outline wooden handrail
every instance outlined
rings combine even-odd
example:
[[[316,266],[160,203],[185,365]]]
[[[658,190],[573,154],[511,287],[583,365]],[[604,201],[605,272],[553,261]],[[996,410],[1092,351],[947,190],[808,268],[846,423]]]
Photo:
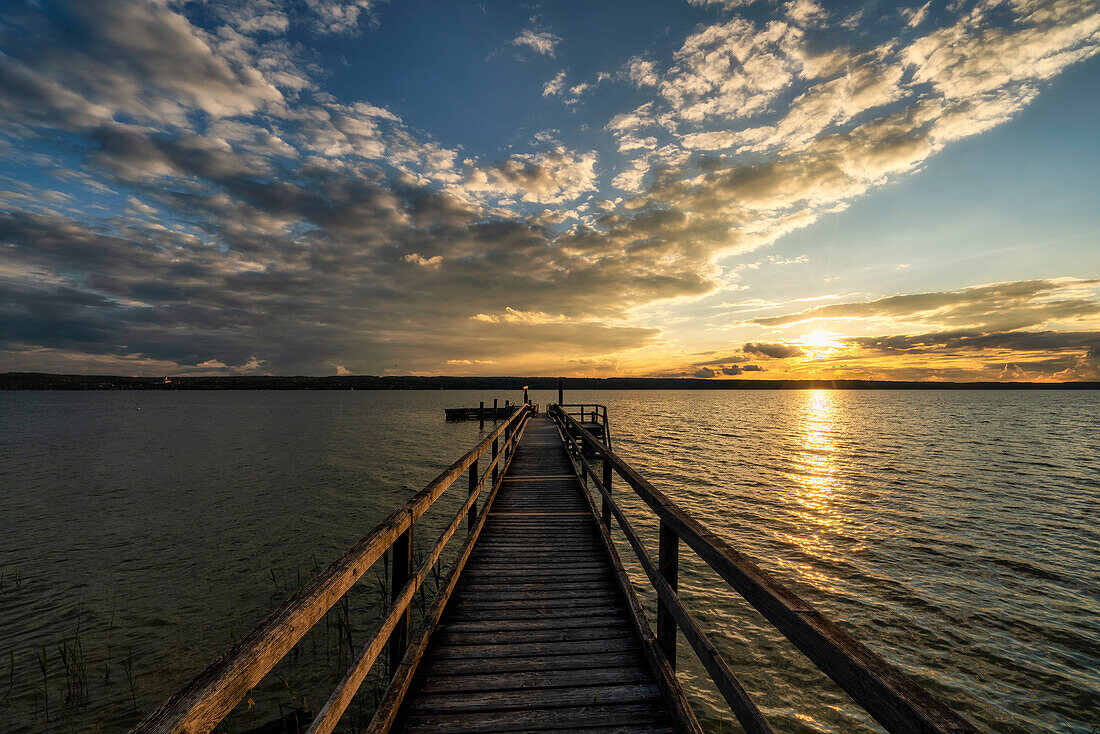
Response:
[[[468,497],[420,567],[398,593],[382,625],[337,686],[308,730],[308,734],[329,734],[335,727],[379,655],[387,639],[396,628],[402,616],[406,614],[415,594],[420,588],[441,556],[448,542],[464,520],[471,513],[488,477],[492,476],[491,490],[494,494],[501,481],[498,475],[498,464],[505,455],[494,452],[494,458],[476,483]],[[403,645],[395,660],[391,660],[391,677],[398,672],[400,662],[406,652],[407,645]],[[514,431],[509,437],[506,446],[518,440],[518,435]],[[471,478],[477,473],[476,462],[472,467]],[[491,502],[486,502],[482,513],[490,506]],[[520,434],[526,418],[521,421]],[[498,445],[494,439],[493,446]]]
[[[606,406],[602,404],[576,403],[571,403],[558,406],[567,414],[571,416],[580,415],[582,423],[586,414],[586,409],[590,407],[594,410],[591,413],[593,420],[592,422],[601,423],[603,427],[605,443],[608,448],[613,448],[612,443],[608,411]]]
[[[416,638],[410,643],[377,708],[368,727],[367,734],[385,734],[392,727],[417,668],[427,649],[429,641],[439,622],[448,601],[483,529],[494,499],[501,485],[502,480],[496,480],[476,520],[459,551],[447,574],[441,582],[436,594],[426,613]],[[512,434],[512,447],[518,443],[526,426],[527,420],[523,420]],[[506,471],[512,460],[514,452],[509,452],[502,476]]]
[[[343,555],[309,582],[188,684],[164,702],[133,729],[131,734],[207,734],[232,710],[245,694],[261,681],[270,671],[400,537],[405,534],[411,544],[411,528],[445,491],[491,447],[507,429],[513,444],[521,432],[513,430],[526,422],[534,409],[525,405],[372,530]],[[399,586],[391,610],[397,610],[389,634],[401,627],[402,615],[410,605],[401,603],[414,578]],[[479,493],[472,491],[472,496],[458,514],[459,519],[470,511]],[[486,468],[486,474],[496,469],[499,455]]]
[[[558,406],[552,405],[549,413],[563,428],[562,434],[574,442],[582,441],[605,462],[605,468],[610,465],[659,518],[663,530],[682,540],[781,632],[810,660],[844,690],[891,734],[971,734],[977,731],[971,724],[935,698],[905,674],[875,654],[696,520],[641,476]],[[660,603],[678,622],[675,588],[657,589]],[[596,475],[582,455],[586,474]],[[610,503],[617,520],[626,518]],[[610,502],[610,490],[605,486],[604,501]],[[657,635],[661,638],[660,618]]]
[[[669,570],[664,557],[659,570],[629,521],[615,502],[608,488],[596,477],[596,473],[582,451],[576,450],[568,456],[576,468],[583,468],[582,476],[587,475],[603,497],[604,512],[611,511],[655,590],[661,603],[660,609],[665,609],[675,625],[658,615],[657,641],[671,667],[675,669],[675,640],[676,626],[680,628],[713,681],[748,734],[774,734],[774,730],[757,707],[713,644],[680,599],[674,586],[667,577]],[[574,447],[578,441],[566,431],[561,433]]]

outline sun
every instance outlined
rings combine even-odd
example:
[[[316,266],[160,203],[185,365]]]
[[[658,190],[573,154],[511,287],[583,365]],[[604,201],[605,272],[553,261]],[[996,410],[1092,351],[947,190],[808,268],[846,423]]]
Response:
[[[800,340],[804,346],[812,348],[836,348],[841,345],[834,340],[832,332],[816,331],[810,334],[802,336]]]

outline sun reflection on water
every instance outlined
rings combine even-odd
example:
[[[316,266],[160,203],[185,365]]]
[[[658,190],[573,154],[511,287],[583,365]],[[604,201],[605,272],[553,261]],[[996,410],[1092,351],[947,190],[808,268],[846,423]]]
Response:
[[[835,430],[835,399],[829,390],[814,390],[806,393],[799,426],[798,442],[802,449],[795,457],[796,464],[800,464],[801,471],[796,473],[794,477],[805,491],[798,493],[797,500],[806,508],[816,511],[828,511],[830,498],[835,480],[836,468],[834,462],[836,447],[833,437]],[[826,517],[822,517],[826,524],[832,524]]]
[[[797,526],[793,532],[783,537],[813,559],[829,559],[837,552],[829,535],[844,520],[836,506],[836,492],[839,486],[836,463],[837,447],[835,439],[838,430],[837,399],[831,390],[813,390],[801,393],[802,401],[795,426],[796,432],[792,443],[791,470],[785,474],[791,481],[791,511]],[[836,591],[837,580],[812,564],[795,561],[789,565],[802,577],[824,590]]]

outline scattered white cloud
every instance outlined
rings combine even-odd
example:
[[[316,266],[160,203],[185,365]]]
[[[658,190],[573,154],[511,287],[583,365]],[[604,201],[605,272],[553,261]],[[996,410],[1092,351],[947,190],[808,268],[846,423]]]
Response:
[[[402,258],[404,262],[410,263],[422,267],[430,269],[438,269],[443,261],[443,257],[438,255],[426,258],[418,253],[411,253],[406,255]]]
[[[927,17],[931,4],[930,0],[923,5],[916,8],[901,8],[900,13],[909,28],[915,28],[921,25]]]
[[[525,29],[511,41],[513,46],[527,48],[539,54],[551,57],[555,56],[555,49],[562,39],[554,34],[544,31],[538,31],[531,29]]]
[[[542,92],[543,97],[560,95],[564,90],[565,84],[566,72],[563,70],[558,72],[555,76],[544,85]]]

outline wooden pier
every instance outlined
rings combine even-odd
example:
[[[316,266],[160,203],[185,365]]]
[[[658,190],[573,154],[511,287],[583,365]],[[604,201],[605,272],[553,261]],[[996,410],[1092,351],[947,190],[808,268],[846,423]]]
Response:
[[[677,637],[680,632],[747,733],[774,731],[676,593],[680,544],[694,551],[892,734],[967,734],[977,730],[895,668],[869,650],[697,522],[613,453],[606,407],[555,405],[542,417],[526,402],[482,441],[313,580],[188,685],[150,714],[133,732],[210,732],[386,551],[392,549],[391,607],[376,636],[364,647],[309,728],[310,734],[331,732],[382,651],[388,649],[390,683],[367,731],[452,732],[556,731],[617,732],[701,732],[676,676]],[[412,536],[416,520],[463,475],[469,475],[467,499],[418,569],[413,567]],[[653,560],[613,498],[614,485],[634,491],[660,520],[659,555]],[[418,629],[409,629],[412,598],[441,558],[444,546],[465,525],[465,538]],[[655,629],[640,604],[613,543],[613,528],[634,552],[659,600]]]

